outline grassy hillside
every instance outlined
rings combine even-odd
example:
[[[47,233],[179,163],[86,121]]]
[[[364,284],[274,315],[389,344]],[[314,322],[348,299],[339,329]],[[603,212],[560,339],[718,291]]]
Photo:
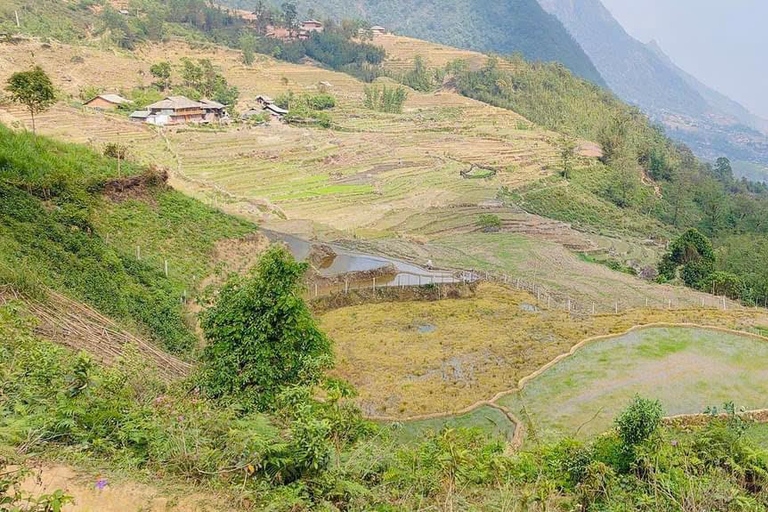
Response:
[[[765,121],[751,114],[744,107],[706,86],[677,66],[656,43],[644,44],[629,35],[599,0],[539,0],[540,4],[561,21],[590,57],[612,91],[628,103],[639,106],[656,121],[664,124],[673,138],[690,146],[700,157],[713,160],[720,156],[768,164],[768,139],[765,134]]]
[[[346,0],[322,0],[296,2],[305,14],[310,8],[318,16],[329,16],[337,19],[360,17],[375,25],[383,25],[396,33],[457,47],[493,53],[510,54],[518,52],[531,61],[560,62],[579,76],[603,86],[603,80],[579,45],[574,41],[557,19],[544,12],[535,0],[505,0],[501,2],[471,1],[436,1],[390,0],[384,1],[368,0],[361,2]],[[225,4],[246,9],[253,9],[252,3],[241,0],[227,0]],[[281,2],[271,2],[279,7]]]
[[[213,270],[214,245],[219,240],[241,237],[255,230],[254,226],[222,215],[168,188],[160,171],[124,162],[118,177],[117,162],[84,147],[57,142],[27,133],[16,133],[0,125],[0,217],[0,272],[4,283],[36,296],[49,286],[97,308],[176,353],[189,353],[196,343],[192,327],[185,319],[184,297],[191,299],[200,281]],[[164,272],[168,261],[168,277]]]

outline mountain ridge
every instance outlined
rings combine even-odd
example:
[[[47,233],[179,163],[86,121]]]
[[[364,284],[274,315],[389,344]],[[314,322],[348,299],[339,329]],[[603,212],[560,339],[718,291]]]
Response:
[[[671,135],[690,146],[700,157],[712,160],[724,154],[734,160],[748,161],[768,165],[768,122],[751,113],[742,105],[710,87],[682,69],[668,57],[656,42],[644,43],[631,36],[600,0],[538,0],[543,9],[557,17],[590,57],[614,93],[626,101],[640,107],[655,121],[663,124]]]
[[[450,0],[441,2],[437,0],[300,0],[296,2],[302,14],[332,17],[338,19],[360,17],[372,23],[383,25],[399,34],[452,46],[488,53],[522,53],[528,60],[548,62],[560,62],[577,75],[600,86],[606,86],[605,81],[586,53],[558,19],[545,11],[535,0],[506,0],[502,2],[485,2],[481,0]],[[222,4],[235,8],[252,9],[254,3],[246,0],[222,0]],[[271,0],[273,6],[280,8],[282,2]]]

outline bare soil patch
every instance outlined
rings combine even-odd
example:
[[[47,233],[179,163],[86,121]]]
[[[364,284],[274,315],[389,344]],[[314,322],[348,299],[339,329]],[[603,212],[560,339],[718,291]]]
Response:
[[[79,472],[71,467],[62,465],[40,465],[35,469],[34,473],[22,483],[22,489],[26,492],[36,495],[48,494],[60,489],[66,494],[74,497],[74,503],[64,507],[63,512],[132,512],[136,511],[151,512],[227,512],[245,509],[233,506],[231,501],[221,496],[187,489],[161,489],[151,485],[128,481],[112,481],[108,478]],[[97,486],[99,479],[107,484],[100,490]]]

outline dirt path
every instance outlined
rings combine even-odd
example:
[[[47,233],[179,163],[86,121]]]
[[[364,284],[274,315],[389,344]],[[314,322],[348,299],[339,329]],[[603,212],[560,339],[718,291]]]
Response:
[[[246,509],[233,506],[232,502],[223,497],[194,490],[190,493],[188,489],[165,489],[130,481],[112,482],[109,478],[81,473],[68,466],[58,465],[42,465],[34,470],[33,474],[22,483],[22,490],[37,496],[51,493],[60,489],[66,494],[74,498],[74,503],[63,507],[64,512],[219,512],[232,512]]]

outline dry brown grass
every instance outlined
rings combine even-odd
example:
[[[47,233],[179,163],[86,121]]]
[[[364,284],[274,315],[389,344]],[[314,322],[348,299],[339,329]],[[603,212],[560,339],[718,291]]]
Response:
[[[694,323],[741,329],[768,322],[767,313],[745,310],[723,312],[714,309],[664,310],[630,310],[617,315],[600,315],[583,319],[571,317],[564,311],[526,312],[521,305],[535,303],[535,296],[492,285],[481,285],[476,299],[381,304],[351,307],[329,312],[321,317],[322,326],[336,342],[337,374],[355,384],[360,392],[360,404],[367,414],[403,417],[429,413],[457,411],[515,386],[522,377],[532,373],[585,338],[624,332],[633,326],[659,322]],[[435,326],[434,332],[419,332],[420,327]]]

